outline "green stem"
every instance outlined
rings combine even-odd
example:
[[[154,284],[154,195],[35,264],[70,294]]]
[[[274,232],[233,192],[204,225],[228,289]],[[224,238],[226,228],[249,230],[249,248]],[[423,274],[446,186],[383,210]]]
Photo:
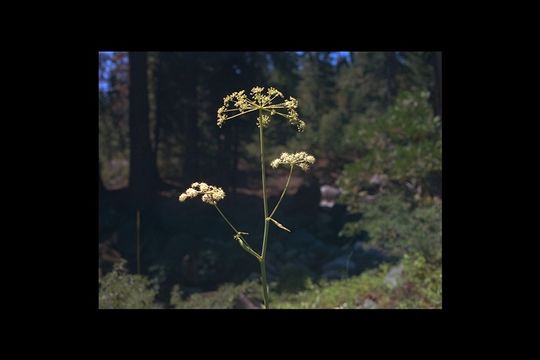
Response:
[[[285,187],[278,201],[278,202],[271,213],[269,217],[272,218],[273,215],[279,206],[287,190],[291,177],[293,170],[293,166],[291,165],[290,171],[287,179]]]
[[[265,309],[270,309],[269,302],[269,298],[267,282],[266,267],[265,260],[261,260],[263,261],[260,261],[261,272],[262,278],[263,294]]]
[[[216,203],[215,205],[214,203],[215,208],[227,223],[233,230],[235,233],[235,235],[238,235],[245,245],[241,245],[244,250],[245,250],[252,255],[257,258],[257,260],[261,261],[261,256],[253,250],[251,248],[247,242],[242,236],[240,232],[236,229],[219,208]]]
[[[214,204],[215,207],[220,214],[227,223],[233,230],[235,233],[239,233],[239,232],[231,223],[226,217],[216,204]]]
[[[264,211],[264,228],[262,249],[260,265],[261,269],[263,292],[263,296],[266,309],[269,309],[269,298],[267,281],[266,270],[266,256],[268,233],[269,224],[268,215],[268,209],[266,193],[265,165],[264,151],[263,130],[263,125],[259,123],[260,147],[261,169],[262,186],[262,190]],[[259,110],[259,116],[262,117],[262,110]]]

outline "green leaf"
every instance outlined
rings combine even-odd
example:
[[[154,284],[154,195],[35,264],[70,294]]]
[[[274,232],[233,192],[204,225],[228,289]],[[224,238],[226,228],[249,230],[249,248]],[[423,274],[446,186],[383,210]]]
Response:
[[[273,222],[276,226],[288,232],[291,232],[291,230],[290,230],[272,218],[267,218],[267,220],[269,220]]]

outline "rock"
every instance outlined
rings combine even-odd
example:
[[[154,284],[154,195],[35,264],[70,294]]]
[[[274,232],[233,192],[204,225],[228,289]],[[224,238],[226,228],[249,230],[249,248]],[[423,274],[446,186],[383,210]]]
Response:
[[[237,309],[259,309],[262,307],[250,300],[247,296],[242,293],[235,299],[234,304],[234,308]]]
[[[388,178],[386,175],[382,175],[376,174],[372,176],[369,182],[370,184],[375,185],[382,185],[386,183]]]
[[[337,280],[342,278],[342,273],[336,270],[330,270],[325,272],[324,272],[321,277],[322,279],[333,280]]]
[[[378,306],[376,302],[369,298],[367,298],[363,303],[361,306],[361,308],[366,309],[378,309]]]
[[[340,249],[335,246],[323,244],[317,244],[311,248],[308,254],[312,256],[315,260],[317,260],[319,264],[325,260],[335,257],[339,255],[339,250]]]
[[[357,265],[354,262],[349,255],[343,255],[323,265],[322,269],[323,271],[324,272],[332,270],[352,271],[356,270]]]
[[[384,253],[378,250],[371,248],[365,248],[364,246],[365,251],[361,252],[354,252],[353,257],[354,261],[358,267],[359,273],[368,269],[374,268],[385,262],[394,263],[396,259],[395,257],[385,255]]]
[[[356,241],[355,243],[354,241],[353,250],[357,253],[361,253],[365,251],[364,244],[360,241]]]
[[[315,237],[310,233],[304,230],[298,230],[291,233],[289,239],[287,239],[287,245],[293,246],[297,248],[304,248],[317,245],[323,243]]]
[[[403,271],[403,266],[401,263],[400,265],[392,267],[387,274],[384,279],[384,283],[388,285],[391,288],[395,288],[401,280]]]
[[[323,207],[327,207],[331,208],[335,205],[335,201],[336,201],[341,192],[340,191],[337,187],[329,185],[324,185],[320,187],[321,196],[321,200],[319,204],[319,206]]]

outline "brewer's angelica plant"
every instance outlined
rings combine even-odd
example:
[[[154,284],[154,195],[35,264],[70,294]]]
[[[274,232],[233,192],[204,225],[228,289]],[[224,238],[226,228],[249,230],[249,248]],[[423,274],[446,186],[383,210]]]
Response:
[[[218,212],[233,231],[233,237],[245,251],[256,258],[260,265],[263,297],[265,308],[269,310],[269,293],[267,280],[266,267],[269,224],[273,224],[282,230],[290,232],[290,230],[276,220],[274,216],[286,193],[294,168],[297,167],[306,172],[315,161],[315,157],[304,152],[300,152],[292,154],[282,153],[280,157],[274,160],[270,164],[273,169],[282,166],[289,168],[287,181],[279,199],[273,209],[269,212],[266,189],[266,182],[264,136],[264,129],[269,126],[274,116],[284,118],[301,133],[305,127],[305,122],[300,119],[296,110],[298,102],[293,96],[286,100],[281,92],[271,87],[266,90],[262,87],[255,87],[251,90],[249,98],[244,90],[227,95],[224,99],[224,105],[217,110],[217,125],[221,128],[226,121],[254,112],[258,112],[257,123],[259,132],[262,191],[264,215],[264,224],[262,244],[262,249],[260,253],[256,252],[248,243],[245,238],[248,233],[238,230],[228,219],[219,207],[217,203],[225,198],[225,193],[222,188],[201,182],[196,182],[178,197],[181,202],[201,195],[202,201],[215,207]]]

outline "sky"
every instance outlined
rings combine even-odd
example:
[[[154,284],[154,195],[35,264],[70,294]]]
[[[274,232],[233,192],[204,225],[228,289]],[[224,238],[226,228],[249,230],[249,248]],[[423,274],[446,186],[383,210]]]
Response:
[[[336,51],[330,53],[330,60],[334,66],[335,65],[336,65],[340,58],[344,58],[348,61],[350,62],[351,58],[350,55],[351,55],[349,51]],[[305,52],[296,52],[297,54],[301,55]]]

